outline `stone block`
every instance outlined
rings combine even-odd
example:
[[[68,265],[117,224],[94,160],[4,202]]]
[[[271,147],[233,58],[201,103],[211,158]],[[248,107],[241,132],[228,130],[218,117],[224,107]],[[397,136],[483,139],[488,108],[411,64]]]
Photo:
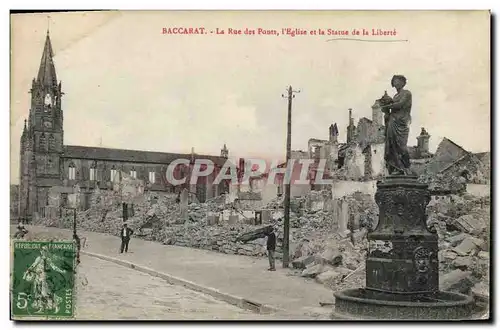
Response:
[[[455,260],[457,257],[457,253],[451,250],[443,250],[445,251],[441,251],[440,250],[442,259],[441,261],[450,260]]]
[[[485,251],[481,251],[480,253],[479,251],[478,257],[481,259],[485,260],[489,260],[490,258],[490,253]]]
[[[472,257],[468,256],[464,257],[458,257],[454,260],[453,261],[452,265],[456,268],[463,270],[466,270],[471,268],[473,264],[473,262]]]
[[[478,248],[477,243],[479,243],[472,238],[473,237],[468,237],[462,241],[459,245],[452,249],[455,252],[460,256],[465,256],[471,254],[475,254],[476,251],[477,253]]]
[[[471,237],[471,236],[465,233],[461,233],[457,235],[452,236],[446,240],[450,243],[450,246],[454,247],[461,243],[465,238]]]
[[[312,249],[309,241],[305,240],[299,243],[295,249],[293,255],[293,259],[296,259],[305,256],[312,255],[313,253],[313,249]]]
[[[484,281],[477,283],[472,287],[471,292],[476,301],[478,300],[481,302],[488,303],[489,301],[489,296],[490,290],[488,281]]]
[[[475,216],[471,214],[466,214],[453,221],[451,224],[463,232],[468,233],[474,235],[478,235],[485,230],[486,230],[487,226],[485,222],[483,221],[481,217]]]
[[[303,271],[301,274],[302,277],[313,278],[317,276],[318,274],[322,273],[325,267],[324,265],[320,264],[315,264],[313,265],[312,265],[303,270]]]
[[[472,271],[463,271],[459,269],[455,269],[455,270],[440,276],[439,287],[441,291],[448,291],[457,292],[465,294],[468,294],[473,285],[472,278]]]
[[[228,220],[228,224],[236,224],[238,222],[239,218],[237,215],[230,215]]]
[[[315,259],[317,263],[335,266],[339,265],[342,261],[343,257],[341,253],[338,249],[334,248],[327,248],[324,252],[319,255],[317,255]]]
[[[310,264],[314,262],[314,256],[302,256],[292,261],[292,264],[293,268],[298,269],[304,269]]]

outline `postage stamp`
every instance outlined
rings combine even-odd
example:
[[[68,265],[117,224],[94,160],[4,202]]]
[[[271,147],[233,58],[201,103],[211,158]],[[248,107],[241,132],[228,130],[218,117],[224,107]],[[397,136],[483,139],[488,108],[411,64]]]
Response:
[[[76,248],[74,242],[41,242],[15,241],[14,246],[14,254],[12,280],[11,314],[16,320],[25,317],[70,318],[74,316],[74,292],[76,257]]]

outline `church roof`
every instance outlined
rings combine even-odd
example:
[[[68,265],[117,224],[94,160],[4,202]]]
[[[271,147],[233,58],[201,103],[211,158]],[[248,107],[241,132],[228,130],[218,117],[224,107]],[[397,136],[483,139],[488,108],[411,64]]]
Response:
[[[37,78],[37,82],[43,84],[44,86],[48,86],[53,87],[57,86],[57,79],[56,72],[53,60],[53,56],[54,56],[50,38],[48,31],[47,33],[44,49],[43,51],[39,69]]]
[[[64,158],[73,158],[98,160],[117,161],[143,163],[168,164],[177,159],[191,159],[191,154],[167,153],[161,152],[145,151],[121,149],[81,146],[72,146],[68,145],[64,146],[63,155]],[[223,166],[227,159],[217,156],[194,154],[194,159],[209,159],[219,166]]]

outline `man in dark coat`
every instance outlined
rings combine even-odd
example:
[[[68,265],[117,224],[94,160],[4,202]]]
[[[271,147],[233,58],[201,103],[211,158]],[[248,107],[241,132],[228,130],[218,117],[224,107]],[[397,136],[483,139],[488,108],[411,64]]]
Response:
[[[121,244],[120,253],[123,253],[123,251],[128,252],[128,246],[130,239],[131,235],[133,234],[133,230],[129,228],[128,228],[126,223],[124,223],[120,234],[121,240]]]
[[[267,238],[267,247],[269,262],[270,268],[267,270],[271,271],[275,271],[275,258],[276,240],[276,236],[274,232],[274,229],[270,228],[272,229],[266,234]]]

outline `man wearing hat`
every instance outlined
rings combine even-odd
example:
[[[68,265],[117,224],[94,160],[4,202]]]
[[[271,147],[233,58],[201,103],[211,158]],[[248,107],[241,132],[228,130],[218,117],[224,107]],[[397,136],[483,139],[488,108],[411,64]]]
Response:
[[[275,271],[275,258],[276,240],[276,236],[274,232],[274,228],[272,226],[266,234],[267,238],[267,249],[269,261],[269,267],[270,265],[269,271]]]
[[[123,223],[123,227],[120,234],[121,240],[121,244],[120,253],[123,253],[123,251],[128,252],[128,247],[131,235],[133,234],[133,230],[129,228],[128,229],[127,223]]]

